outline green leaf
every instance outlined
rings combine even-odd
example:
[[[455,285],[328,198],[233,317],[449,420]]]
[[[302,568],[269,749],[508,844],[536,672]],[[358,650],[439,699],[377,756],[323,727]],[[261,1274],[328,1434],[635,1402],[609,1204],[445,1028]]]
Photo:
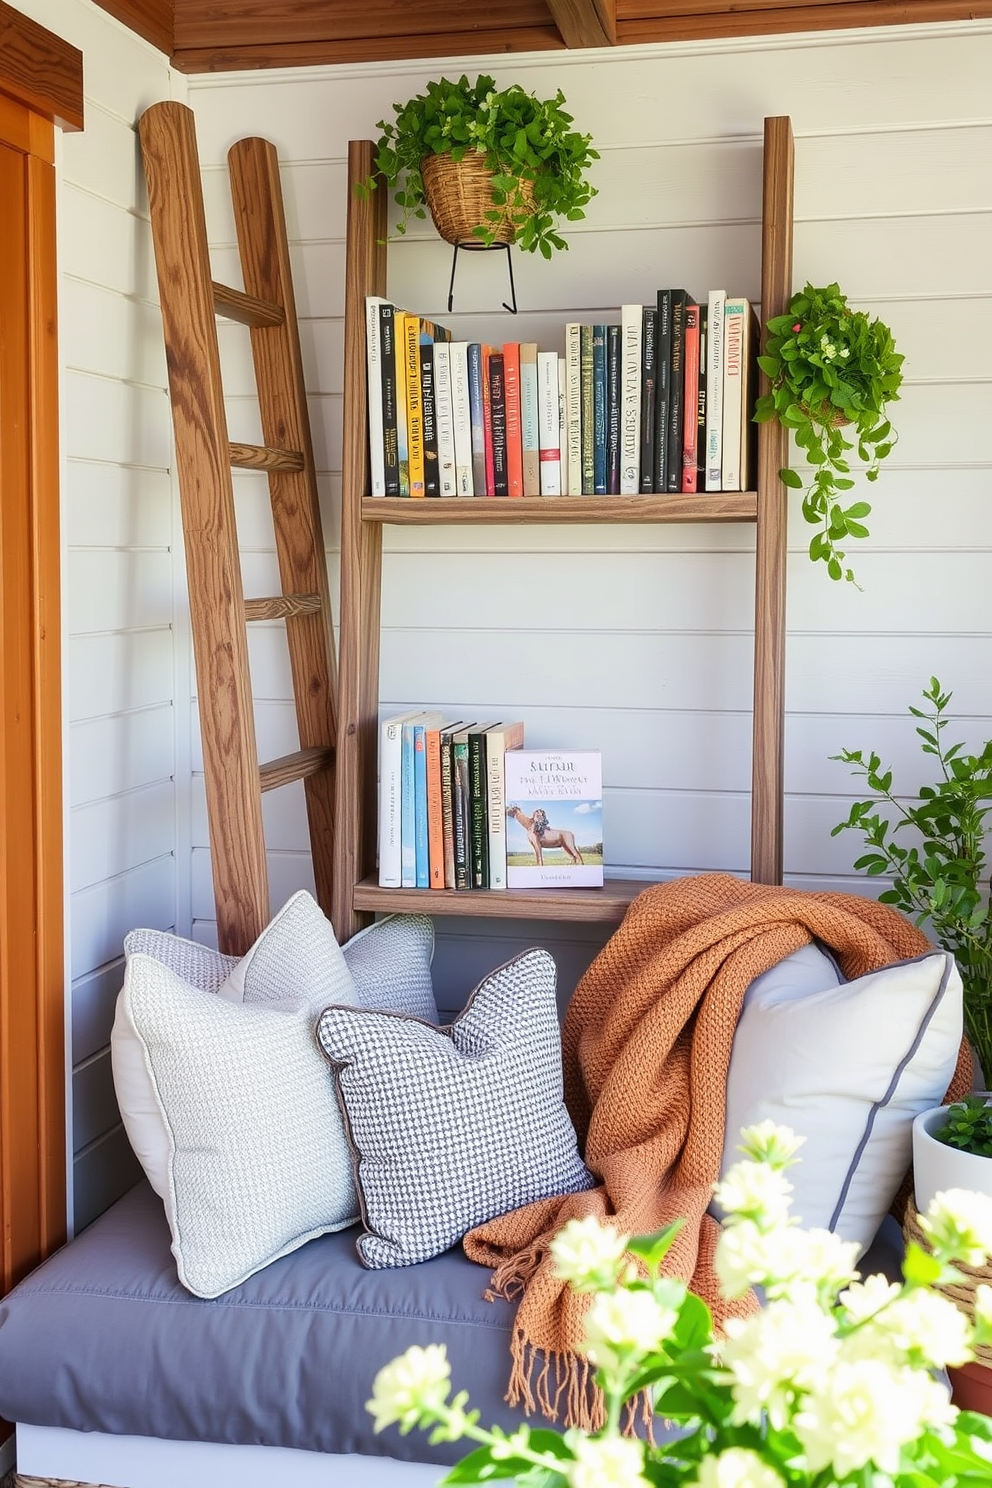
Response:
[[[793,489],[801,489],[803,484],[799,474],[790,468],[786,468],[779,471],[779,477],[786,486]]]

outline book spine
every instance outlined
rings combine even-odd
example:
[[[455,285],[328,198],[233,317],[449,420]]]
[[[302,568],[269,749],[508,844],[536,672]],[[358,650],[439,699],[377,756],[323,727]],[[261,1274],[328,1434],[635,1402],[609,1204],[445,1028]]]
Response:
[[[658,319],[656,307],[645,307],[643,313],[642,338],[640,455],[640,481],[639,488],[642,493],[651,493],[654,489],[654,464],[655,410],[657,371],[657,331]]]
[[[407,418],[406,376],[406,322],[408,318],[404,312],[396,311],[394,318],[394,339],[397,398],[397,453],[399,496],[410,497],[409,448]]]
[[[672,292],[669,288],[657,292],[657,329],[655,435],[653,489],[657,492],[664,492],[666,488],[671,370],[671,336]]]
[[[522,747],[524,740],[524,724],[519,722],[486,734],[487,773],[487,796],[489,888],[496,890],[506,890],[505,761],[506,750]]]
[[[441,793],[441,727],[425,730],[426,789],[429,885],[432,889],[444,888],[443,817]]]
[[[456,736],[452,748],[453,838],[455,889],[468,889],[470,885],[470,828],[469,811],[470,805],[468,739],[467,734]]]
[[[672,292],[671,336],[668,429],[664,490],[671,492],[680,492],[682,483],[682,446],[684,407],[684,332],[687,297],[684,290],[677,289]]]
[[[435,363],[435,344],[433,335],[429,329],[425,330],[427,323],[422,320],[419,351],[420,365],[425,486],[425,496],[437,498],[440,494],[439,455],[436,415]]]
[[[411,498],[423,498],[425,494],[424,473],[423,415],[420,375],[420,318],[409,314],[405,319],[407,431]]]
[[[523,475],[522,420],[520,374],[520,343],[505,343],[503,349],[504,372],[507,490],[508,497],[522,497],[524,493]]]
[[[697,424],[696,439],[697,491],[701,492],[705,491],[706,464],[706,421],[708,394],[708,376],[707,357],[709,317],[707,304],[700,304],[699,309],[699,373],[697,399]]]
[[[595,440],[593,350],[593,326],[582,324],[580,328],[581,435],[582,466],[581,483],[582,494],[594,494],[595,454],[594,446]]]
[[[484,494],[488,497],[495,496],[495,482],[492,422],[491,389],[489,371],[489,364],[494,348],[483,344],[481,348],[481,375],[483,418],[484,463]]]
[[[402,725],[402,746],[400,800],[401,836],[401,887],[416,887],[416,799],[413,722],[409,721]]]
[[[579,495],[583,493],[582,472],[582,397],[581,374],[581,326],[577,323],[567,323],[566,328],[566,371],[567,399],[566,404],[567,490],[570,495]]]
[[[607,325],[606,351],[606,494],[619,494],[621,474],[621,387],[622,379],[621,356],[621,326],[617,324]]]
[[[471,871],[471,888],[476,889],[488,888],[488,822],[487,799],[486,736],[484,732],[470,732],[468,741],[469,757]]]
[[[593,328],[593,418],[594,422],[593,443],[594,465],[593,494],[606,494],[607,482],[607,325],[597,323]]]
[[[743,340],[746,303],[743,299],[728,299],[725,306],[724,329],[723,430],[721,474],[723,491],[741,490],[740,449],[741,445],[743,376]]]
[[[440,769],[443,859],[443,871],[441,888],[455,889],[453,776],[452,757],[453,740],[451,732],[444,732],[440,738]]]
[[[472,460],[473,456],[468,374],[468,347],[466,342],[452,342],[449,347],[453,433],[454,438],[456,495],[461,497],[474,495]]]
[[[385,494],[392,497],[400,496],[400,488],[397,419],[397,393],[394,306],[383,300],[379,305],[381,357],[381,389],[383,424],[384,472]]]
[[[489,358],[489,389],[490,421],[492,434],[493,485],[492,494],[497,497],[508,497],[508,475],[505,385],[505,359],[502,352],[492,351]]]
[[[561,494],[560,443],[557,356],[555,352],[539,351],[538,356],[540,467],[542,496],[557,496]]]
[[[567,369],[565,356],[558,356],[557,361],[558,378],[559,436],[559,467],[562,496],[571,494],[568,483],[567,418],[568,395],[567,388]]]
[[[540,474],[537,361],[538,348],[536,343],[522,343],[520,349],[520,386],[523,495],[533,497],[540,495]]]
[[[437,430],[439,493],[442,497],[453,497],[457,495],[452,396],[451,385],[450,343],[439,342],[434,347],[436,418]]]
[[[414,727],[414,780],[415,802],[415,876],[417,888],[428,888],[430,883],[429,858],[429,833],[427,791],[426,750],[426,727],[417,723]]]
[[[742,412],[740,454],[741,490],[752,490],[756,475],[757,427],[753,420],[754,403],[757,380],[757,351],[760,333],[756,315],[751,305],[745,300],[745,308],[742,343]]]
[[[639,304],[621,306],[621,338],[622,350],[621,373],[621,451],[620,494],[637,494],[640,489],[640,444],[643,307]]]
[[[366,333],[370,491],[371,497],[381,497],[386,495],[385,474],[385,446],[383,422],[382,383],[382,362],[383,354],[380,323],[380,297],[367,296],[365,301],[366,309]]]
[[[378,881],[381,887],[401,887],[401,777],[402,721],[397,719],[384,720],[380,730],[379,783]]]
[[[468,384],[472,454],[473,491],[476,496],[486,495],[486,471],[484,423],[482,346],[478,343],[468,343],[467,350]]]
[[[723,390],[726,292],[722,289],[710,291],[708,298],[706,449],[706,492],[716,492],[722,490]]]
[[[699,370],[699,306],[688,302],[685,309],[683,405],[684,409],[682,450],[683,458],[681,489],[683,493],[694,493],[697,488],[697,433]]]

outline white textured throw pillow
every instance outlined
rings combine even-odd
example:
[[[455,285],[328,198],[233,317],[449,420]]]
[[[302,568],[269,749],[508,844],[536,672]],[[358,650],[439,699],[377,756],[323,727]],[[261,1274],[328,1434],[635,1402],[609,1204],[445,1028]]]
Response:
[[[138,931],[127,937],[125,983],[119,996],[111,1046],[116,1091],[126,1131],[150,1182],[166,1206],[180,1279],[196,1295],[214,1297],[314,1236],[344,1227],[358,1217],[350,1158],[333,1084],[312,1033],[316,1012],[330,1000],[357,1006],[355,986],[328,922],[308,893],[299,893],[287,903],[240,962],[160,932]]]
[[[962,1032],[962,983],[952,956],[935,950],[847,982],[833,960],[814,944],[801,948],[755,980],[747,992],[734,1039],[727,1091],[727,1125],[721,1172],[737,1159],[740,1128],[768,1119],[788,1125],[806,1138],[789,1176],[794,1188],[793,1212],[806,1226],[829,1229],[868,1248],[911,1163],[911,1125],[916,1114],[942,1100],[956,1065]]]
[[[370,1268],[401,1266],[428,1259],[454,1245],[471,1227],[534,1200],[589,1188],[594,1181],[578,1155],[574,1129],[563,1102],[560,1038],[555,998],[556,967],[549,953],[534,948],[484,978],[455,1022],[442,1029],[404,1016],[329,1006],[318,1020],[318,1038],[336,1073],[350,1140],[357,1158],[357,1179],[366,1231],[357,1242],[360,1258]]]
[[[434,927],[432,918],[422,915],[391,915],[357,933],[344,947],[344,957],[353,978],[361,1007],[375,1010],[400,1012],[433,1023],[439,1022],[433,988],[431,970],[434,947]]]

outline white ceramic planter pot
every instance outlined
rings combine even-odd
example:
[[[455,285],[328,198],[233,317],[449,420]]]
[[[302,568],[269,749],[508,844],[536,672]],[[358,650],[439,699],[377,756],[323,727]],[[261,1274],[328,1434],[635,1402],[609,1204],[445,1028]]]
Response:
[[[951,1189],[973,1190],[992,1198],[992,1158],[965,1152],[938,1141],[934,1134],[946,1123],[949,1107],[941,1106],[923,1112],[913,1120],[913,1157],[915,1201],[918,1212],[924,1213],[935,1193]]]

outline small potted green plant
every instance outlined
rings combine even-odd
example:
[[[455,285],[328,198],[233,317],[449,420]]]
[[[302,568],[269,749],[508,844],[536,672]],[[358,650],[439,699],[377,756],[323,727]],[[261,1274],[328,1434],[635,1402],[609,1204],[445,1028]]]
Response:
[[[922,695],[929,708],[910,707],[925,754],[937,762],[937,782],[921,785],[914,800],[894,794],[892,770],[883,766],[878,753],[846,750],[832,757],[852,766],[875,794],[874,799],[853,803],[847,819],[832,829],[832,836],[851,828],[862,833],[867,851],[853,865],[873,877],[891,875],[893,885],[878,896],[923,923],[928,921],[940,945],[955,956],[963,981],[965,1029],[986,1081],[992,1080],[992,923],[985,844],[986,821],[992,811],[992,739],[977,753],[965,753],[963,743],[947,745],[941,737],[948,723],[944,713],[952,697],[934,677]],[[896,836],[906,831],[916,840],[905,846]],[[880,814],[880,805],[894,812],[894,824]]]
[[[488,245],[513,242],[525,251],[539,251],[546,258],[568,247],[556,224],[583,219],[586,206],[596,192],[586,176],[591,162],[599,158],[589,136],[576,131],[560,90],[550,99],[540,99],[517,84],[498,91],[492,78],[484,75],[471,82],[463,74],[456,82],[444,78],[428,83],[424,92],[401,104],[393,104],[395,120],[379,122],[374,161],[376,175],[359,187],[368,193],[381,178],[403,211],[396,230],[403,234],[411,217],[424,219],[429,209],[441,236],[448,242]]]
[[[844,539],[867,537],[864,519],[872,508],[862,499],[844,507],[844,494],[855,487],[848,455],[855,447],[869,481],[876,481],[880,465],[896,442],[886,406],[899,397],[904,357],[896,351],[891,331],[882,322],[851,308],[835,282],[821,289],[808,284],[791,299],[787,313],[767,321],[768,339],[758,364],[770,379],[770,391],[757,399],[755,421],[763,422],[776,418],[791,432],[814,472],[804,489],[802,508],[805,519],[819,529],[808,546],[811,560],[824,562],[831,579],[854,581],[852,568],[845,566]],[[785,486],[803,490],[803,479],[793,468],[778,472]]]
[[[992,1199],[992,1107],[986,1094],[974,1094],[948,1106],[936,1107],[917,1116],[913,1128],[914,1189],[917,1209],[924,1212],[936,1193],[958,1188],[983,1193]]]

